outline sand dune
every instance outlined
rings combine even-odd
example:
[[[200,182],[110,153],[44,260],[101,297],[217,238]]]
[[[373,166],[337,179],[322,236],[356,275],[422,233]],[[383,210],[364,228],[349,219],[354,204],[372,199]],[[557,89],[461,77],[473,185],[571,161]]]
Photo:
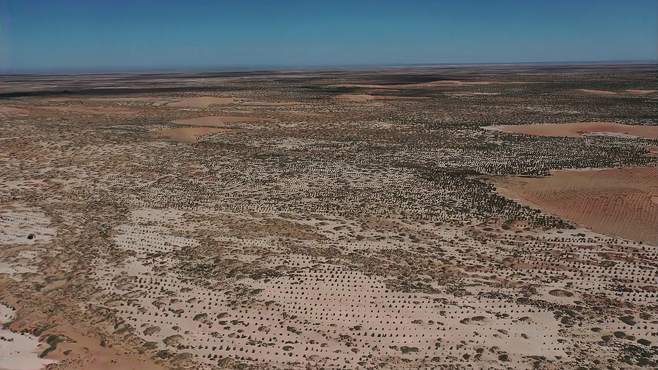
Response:
[[[542,209],[549,213],[562,217],[606,235],[616,236],[658,245],[658,205],[655,201],[658,197],[658,167],[641,167],[620,169],[553,171],[551,176],[539,178],[513,177],[495,179],[497,190],[507,197],[519,200],[523,203]]]

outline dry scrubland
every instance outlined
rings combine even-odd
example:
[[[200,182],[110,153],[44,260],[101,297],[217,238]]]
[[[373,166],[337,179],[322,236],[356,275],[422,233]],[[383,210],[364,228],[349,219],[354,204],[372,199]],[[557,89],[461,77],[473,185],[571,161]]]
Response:
[[[658,188],[656,128],[658,121],[655,65],[436,67],[350,71],[0,77],[0,324],[0,369],[210,369],[225,368],[332,369],[469,368],[610,369],[658,367]]]

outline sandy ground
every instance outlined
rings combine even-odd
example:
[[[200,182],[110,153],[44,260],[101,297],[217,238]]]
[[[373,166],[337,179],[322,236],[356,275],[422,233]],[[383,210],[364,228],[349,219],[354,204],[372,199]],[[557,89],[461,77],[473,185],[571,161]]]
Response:
[[[11,106],[5,105],[0,105],[0,118],[10,117],[15,116],[24,116],[29,115],[30,112],[28,110]]]
[[[501,194],[567,219],[600,233],[658,245],[658,205],[655,200],[658,195],[658,168],[653,167],[617,169],[553,171],[549,177],[535,178],[521,177],[495,178],[494,183]]]
[[[493,96],[500,95],[500,93],[486,92],[461,92],[459,93],[450,93],[447,95],[458,97],[483,96]]]
[[[228,105],[237,101],[234,98],[228,97],[200,96],[202,97],[191,97],[180,99],[176,101],[167,104],[168,107],[181,108],[206,108],[212,105]]]
[[[377,97],[369,94],[341,94],[336,96],[337,100],[353,102],[363,102],[372,101],[377,99]]]
[[[172,122],[181,125],[195,126],[212,127],[224,127],[227,125],[240,123],[261,122],[268,121],[268,119],[263,118],[259,117],[249,116],[235,116],[224,115],[220,116],[209,116],[185,119],[179,119]]]
[[[437,87],[458,86],[473,86],[497,84],[508,84],[508,82],[494,81],[473,81],[451,80],[438,80],[436,81],[418,83],[396,84],[338,84],[334,86],[338,87],[359,88],[386,89],[406,89],[429,88]]]
[[[44,349],[40,347],[38,338],[28,334],[23,334],[15,333],[1,327],[1,326],[10,322],[15,316],[12,309],[4,305],[0,304],[0,370],[37,370],[42,368],[47,365],[55,363],[53,360],[39,358],[38,354]]]
[[[81,115],[133,115],[137,113],[132,110],[125,108],[121,107],[101,106],[83,106],[69,105],[67,106],[43,106],[38,108],[47,111],[56,111],[61,113]]]
[[[658,126],[650,126],[630,125],[608,122],[585,122],[583,123],[544,124],[508,125],[490,126],[485,129],[500,131],[510,133],[516,133],[539,136],[564,137],[578,137],[586,135],[618,135],[654,139],[658,139]]]
[[[586,89],[580,89],[577,91],[584,93],[596,95],[602,95],[607,96],[616,95],[617,93],[613,91],[606,90]]]
[[[635,95],[645,95],[652,94],[657,92],[657,90],[641,89],[629,89],[621,91],[602,90],[594,89],[578,89],[579,92],[588,94],[604,96],[612,96],[628,94]]]
[[[645,166],[649,160],[639,148],[651,144],[628,131],[600,128],[573,134],[621,135],[625,140],[591,140],[587,148],[577,139],[522,140],[517,136],[482,132],[480,125],[515,122],[527,115],[540,122],[611,121],[623,114],[630,122],[653,122],[652,98],[620,93],[625,99],[576,96],[572,76],[537,69],[533,79],[551,82],[526,86],[518,66],[499,76],[501,66],[475,74],[455,67],[385,75],[373,72],[319,72],[286,82],[275,74],[246,74],[244,83],[205,75],[123,77],[111,86],[129,86],[131,91],[109,91],[104,77],[20,77],[24,86],[39,86],[37,78],[51,81],[67,94],[48,91],[5,100],[30,115],[3,118],[0,133],[0,304],[15,309],[3,337],[29,333],[50,351],[43,359],[58,361],[47,370],[266,369],[504,369],[639,368],[639,363],[658,365],[656,250],[653,246],[566,225],[563,219],[583,218],[581,225],[617,235],[617,229],[649,239],[658,201],[654,183],[657,174],[649,168],[618,173],[583,171],[540,178],[499,178],[499,190],[518,202],[501,197],[478,173],[543,175],[548,168],[576,167]],[[654,65],[610,76],[628,81],[654,77]],[[340,98],[332,85],[358,81],[371,87]],[[502,96],[454,99],[450,94],[478,95],[470,90]],[[133,109],[138,115],[114,114],[101,108]],[[402,94],[389,87],[419,89]],[[529,204],[546,212],[519,206]],[[173,141],[203,144],[177,145]],[[601,87],[584,83],[576,87]]]
[[[174,128],[166,128],[158,130],[156,134],[157,136],[175,141],[186,143],[193,143],[198,141],[201,137],[216,133],[223,132],[226,130],[222,128],[204,127],[176,127]]]
[[[412,100],[425,99],[428,97],[418,97],[396,96],[386,95],[386,96],[367,94],[340,94],[335,97],[338,101],[359,102],[367,102],[375,100],[380,101],[399,101]]]
[[[634,95],[642,95],[653,94],[657,92],[658,92],[658,90],[654,90],[638,89],[629,89],[625,91],[627,92]]]

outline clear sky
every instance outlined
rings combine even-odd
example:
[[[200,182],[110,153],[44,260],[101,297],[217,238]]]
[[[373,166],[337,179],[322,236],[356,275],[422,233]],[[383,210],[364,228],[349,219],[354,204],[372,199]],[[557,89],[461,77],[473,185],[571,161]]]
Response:
[[[0,0],[0,71],[19,71],[167,69],[276,66],[317,66],[373,64],[462,63],[657,60],[658,0],[437,0],[433,1],[345,0],[193,0],[181,1],[159,0]]]

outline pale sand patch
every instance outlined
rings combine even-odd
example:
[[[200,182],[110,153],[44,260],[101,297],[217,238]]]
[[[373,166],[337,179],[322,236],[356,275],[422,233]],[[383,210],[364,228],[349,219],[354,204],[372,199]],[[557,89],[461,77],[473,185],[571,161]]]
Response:
[[[588,89],[578,89],[578,91],[589,94],[600,95],[604,95],[608,96],[612,95],[616,95],[617,93],[613,91],[604,90]]]
[[[446,86],[472,86],[498,84],[518,84],[531,83],[529,82],[523,82],[485,81],[473,81],[451,80],[436,80],[438,81],[433,81],[421,83],[397,84],[389,84],[385,85],[381,84],[342,84],[330,85],[333,87],[358,88],[387,89],[396,89],[419,88],[426,88]]]
[[[500,95],[500,93],[486,92],[464,92],[460,93],[451,93],[447,95],[458,97],[480,96],[493,96]]]
[[[102,344],[103,337],[89,330],[84,331],[78,326],[67,323],[60,319],[59,321],[52,320],[58,324],[54,332],[71,339],[58,344],[56,349],[48,354],[48,361],[54,360],[60,363],[63,369],[74,370],[162,370],[163,368],[148,358],[146,354],[139,355],[134,352],[130,353],[126,350],[134,351],[135,349],[126,344],[109,347]]]
[[[650,157],[658,157],[658,146],[649,146],[647,147],[648,153],[647,155]]]
[[[179,99],[176,101],[166,104],[168,107],[185,108],[206,108],[212,105],[228,105],[236,102],[236,99],[229,97],[203,96],[198,97],[191,97]]]
[[[29,115],[29,111],[25,109],[15,107],[11,106],[4,106],[0,105],[0,117],[7,118],[7,117],[20,116],[24,116]]]
[[[484,129],[512,133],[517,133],[538,136],[561,137],[580,137],[586,135],[605,135],[618,134],[622,137],[638,137],[652,139],[658,139],[658,126],[636,125],[630,125],[608,122],[585,122],[583,123],[544,124],[506,125],[489,126]]]
[[[553,171],[550,176],[538,178],[518,177],[504,177],[492,179],[498,191],[505,196],[569,220],[603,234],[646,242],[654,245],[658,245],[658,168],[654,167],[631,168],[595,170],[575,170]]]
[[[376,98],[375,96],[367,94],[341,94],[336,96],[337,100],[353,102],[365,102],[375,100]]]
[[[625,91],[627,92],[634,95],[643,95],[656,93],[658,90],[652,90],[634,89],[629,89]]]
[[[136,111],[121,107],[111,107],[91,106],[87,106],[77,105],[75,106],[42,106],[34,107],[40,110],[62,112],[60,113],[87,115],[132,115],[136,114]]]
[[[225,131],[227,129],[208,127],[178,127],[174,128],[167,128],[161,129],[157,131],[157,136],[164,138],[170,139],[178,142],[189,143],[194,143],[204,136]]]
[[[213,127],[224,127],[228,124],[242,123],[259,122],[269,121],[269,119],[253,116],[206,116],[204,117],[200,117],[184,119],[174,120],[173,122],[180,125],[196,126]]]
[[[136,103],[148,106],[163,106],[173,101],[165,97],[104,97],[102,98],[89,98],[85,100],[92,101],[101,102],[120,103],[118,104],[127,103]]]
[[[499,83],[503,83],[505,82],[485,81],[472,81],[450,80],[438,80],[440,81],[435,81],[424,83],[402,85],[400,86],[407,87],[424,87],[445,86],[470,86],[489,85]]]
[[[49,226],[51,222],[50,218],[39,209],[26,206],[19,204],[4,204],[0,206],[0,246],[17,245],[15,244],[30,245],[38,243],[48,243],[54,236],[57,231]]]
[[[241,106],[256,107],[283,107],[296,106],[302,104],[301,102],[264,102],[255,101],[251,102],[244,102]]]
[[[366,102],[376,100],[380,101],[387,100],[385,101],[408,100],[416,100],[427,99],[427,97],[420,97],[398,96],[386,96],[366,94],[340,94],[335,97],[337,100],[355,102]]]
[[[19,334],[2,328],[3,324],[7,324],[15,318],[14,311],[10,308],[4,305],[0,304],[0,369],[5,370],[38,370],[57,361],[39,358],[38,354],[40,351],[38,338],[28,334]]]

